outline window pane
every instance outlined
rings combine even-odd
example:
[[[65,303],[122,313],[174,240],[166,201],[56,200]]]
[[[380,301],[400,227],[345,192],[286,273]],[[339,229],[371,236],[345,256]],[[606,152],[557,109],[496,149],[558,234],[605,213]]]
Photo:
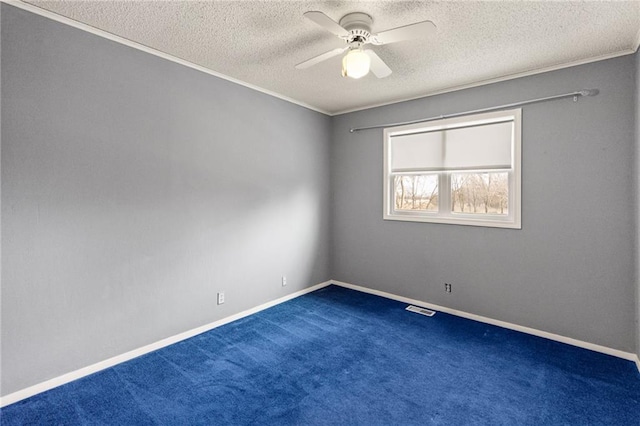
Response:
[[[414,211],[438,211],[438,174],[432,175],[398,175],[394,176],[394,202],[395,210]]]
[[[508,203],[509,197],[508,172],[488,172],[486,173],[451,173],[451,208],[454,213],[489,214],[508,215]]]

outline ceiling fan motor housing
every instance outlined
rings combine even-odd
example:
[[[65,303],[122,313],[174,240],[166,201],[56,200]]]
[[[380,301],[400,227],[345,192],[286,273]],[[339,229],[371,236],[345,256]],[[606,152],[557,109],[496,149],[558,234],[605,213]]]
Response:
[[[348,14],[341,18],[339,25],[348,31],[350,35],[345,38],[347,43],[358,43],[363,44],[367,42],[371,36],[371,25],[373,21],[370,15],[358,12]]]

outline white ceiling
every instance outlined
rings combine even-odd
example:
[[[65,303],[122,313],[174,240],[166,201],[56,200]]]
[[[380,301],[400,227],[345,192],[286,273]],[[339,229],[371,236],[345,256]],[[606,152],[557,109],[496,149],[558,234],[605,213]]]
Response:
[[[333,114],[414,98],[488,82],[635,52],[640,42],[640,0],[607,2],[595,1],[292,1],[81,1],[74,0],[48,1],[27,0],[31,4],[201,66],[216,72],[278,94],[326,113]],[[374,21],[372,31],[376,32],[424,20],[432,20],[438,27],[434,38],[374,47],[377,53],[395,72],[385,79],[377,79],[371,74],[357,81],[341,77],[340,56],[305,70],[296,70],[294,65],[319,54],[344,45],[343,41],[302,16],[309,10],[321,11],[337,21],[345,14],[358,11],[371,15]]]

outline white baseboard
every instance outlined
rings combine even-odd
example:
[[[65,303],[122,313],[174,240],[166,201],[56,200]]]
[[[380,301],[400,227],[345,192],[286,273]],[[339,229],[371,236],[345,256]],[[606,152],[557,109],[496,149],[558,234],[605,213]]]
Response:
[[[274,306],[330,285],[332,281],[326,281],[263,304],[219,320],[158,341],[131,351],[65,374],[4,396],[0,398],[0,408],[70,382],[151,352],[192,337]]]
[[[537,336],[583,348],[610,355],[635,362],[640,373],[640,358],[635,354],[618,350],[539,330],[481,316],[441,306],[418,300],[335,280],[331,280],[310,287],[233,315],[205,325],[176,335],[125,353],[40,383],[10,394],[0,398],[0,408],[70,382],[178,342],[200,334],[290,300],[325,287],[332,284],[362,292],[372,294],[410,304],[416,305],[462,317]]]
[[[406,303],[416,305],[434,310],[477,321],[537,336],[602,353],[635,362],[640,373],[640,361],[636,354],[615,349],[571,338],[528,327],[502,321],[445,307],[430,303],[364,287],[340,281],[332,280],[330,283],[343,287],[371,294]]]

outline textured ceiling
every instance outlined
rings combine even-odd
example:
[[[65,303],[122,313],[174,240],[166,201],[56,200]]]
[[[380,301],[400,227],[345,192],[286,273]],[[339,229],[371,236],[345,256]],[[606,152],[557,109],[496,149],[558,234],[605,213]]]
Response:
[[[541,1],[537,2],[509,1],[246,1],[29,1],[28,3],[136,42],[332,114],[422,96],[519,74],[622,54],[632,53],[638,46],[640,34],[640,1]],[[374,47],[379,56],[393,69],[393,74],[385,79],[377,79],[371,74],[357,81],[341,77],[340,57],[335,57],[309,69],[297,70],[294,65],[319,54],[344,45],[343,41],[303,17],[303,13],[312,10],[322,11],[337,21],[347,13],[358,11],[372,15],[374,32],[429,19],[438,26],[434,38]]]

